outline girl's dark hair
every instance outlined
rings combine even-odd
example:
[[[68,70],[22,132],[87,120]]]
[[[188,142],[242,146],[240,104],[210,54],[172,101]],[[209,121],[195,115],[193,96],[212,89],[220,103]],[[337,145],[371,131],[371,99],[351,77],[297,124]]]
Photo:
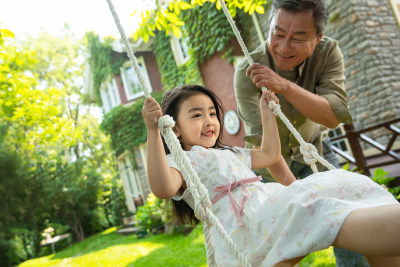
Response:
[[[167,115],[171,116],[176,123],[179,111],[182,103],[192,96],[202,94],[207,95],[212,101],[215,107],[216,111],[217,118],[220,124],[220,134],[217,139],[216,142],[212,148],[221,148],[225,147],[221,143],[220,139],[223,127],[223,121],[221,118],[223,111],[222,103],[216,94],[212,91],[202,86],[198,85],[185,85],[171,90],[166,92],[161,103],[163,115]],[[166,155],[170,153],[170,152],[163,139]]]
[[[216,142],[212,148],[220,148],[222,149],[226,147],[221,143],[220,138],[223,127],[223,121],[221,117],[223,113],[223,109],[222,104],[220,100],[214,92],[202,86],[198,85],[185,85],[166,92],[161,103],[163,115],[167,115],[171,116],[176,123],[179,111],[182,103],[190,97],[196,95],[203,94],[208,96],[212,101],[215,107],[216,111],[216,115],[218,120],[220,124],[220,134],[217,138]],[[173,208],[174,219],[179,223],[183,223],[187,222],[191,224],[197,223],[198,219],[195,217],[193,209],[184,201],[178,201],[172,200]],[[170,154],[170,152],[163,138],[164,147],[166,154]]]

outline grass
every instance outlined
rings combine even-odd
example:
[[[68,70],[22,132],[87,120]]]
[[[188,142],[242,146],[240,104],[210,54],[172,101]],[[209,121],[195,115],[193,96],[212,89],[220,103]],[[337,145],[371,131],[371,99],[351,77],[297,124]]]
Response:
[[[207,266],[204,244],[204,239],[201,226],[197,226],[187,237],[180,234],[174,234],[170,235],[162,234],[141,239],[139,239],[134,235],[123,236],[116,233],[114,227],[94,236],[90,237],[63,250],[47,256],[26,261],[19,265],[19,267],[40,266],[58,266],[62,267],[71,266],[133,266],[137,267],[158,266]],[[332,267],[336,266],[332,248],[326,250],[314,253],[307,256],[300,264],[301,267]]]

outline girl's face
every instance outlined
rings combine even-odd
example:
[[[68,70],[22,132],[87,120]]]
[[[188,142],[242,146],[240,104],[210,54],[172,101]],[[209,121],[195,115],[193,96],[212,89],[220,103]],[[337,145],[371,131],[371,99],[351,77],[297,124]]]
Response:
[[[176,126],[174,128],[174,132],[181,142],[184,150],[189,151],[194,145],[198,145],[207,148],[213,147],[215,144],[220,132],[220,123],[217,117],[216,109],[211,99],[206,95],[201,93],[196,95],[191,96],[182,103],[178,113]]]

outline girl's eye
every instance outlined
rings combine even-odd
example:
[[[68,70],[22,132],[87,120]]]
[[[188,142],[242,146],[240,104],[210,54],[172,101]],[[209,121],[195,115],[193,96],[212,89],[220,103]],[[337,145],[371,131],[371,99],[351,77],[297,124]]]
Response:
[[[201,117],[201,114],[194,114],[192,118],[196,118]]]
[[[216,116],[216,112],[212,112],[211,111],[210,116],[214,116],[212,117]]]

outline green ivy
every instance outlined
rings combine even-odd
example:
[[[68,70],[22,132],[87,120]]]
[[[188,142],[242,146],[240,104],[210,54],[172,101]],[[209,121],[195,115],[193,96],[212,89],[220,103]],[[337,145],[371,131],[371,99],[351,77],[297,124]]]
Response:
[[[168,90],[184,84],[203,84],[201,74],[199,70],[199,63],[201,63],[218,52],[225,51],[223,55],[232,63],[233,57],[233,48],[227,48],[227,44],[235,36],[225,16],[222,11],[217,9],[213,3],[204,3],[204,5],[183,11],[181,12],[182,19],[185,23],[185,29],[183,35],[188,41],[190,59],[184,64],[177,66],[170,44],[170,36],[166,35],[164,31],[155,32],[154,43],[154,53],[156,57],[161,76],[161,80],[164,90]],[[110,135],[117,156],[128,150],[131,151],[137,146],[146,142],[146,128],[141,114],[144,98],[140,98],[130,105],[116,107],[106,114],[100,127]],[[118,57],[115,59],[116,54],[113,52],[111,47],[112,39],[108,39],[101,43],[96,35],[89,33],[87,36],[90,55],[89,61],[94,77],[94,85],[95,89],[98,94],[101,83],[105,81],[109,75],[113,75],[119,73],[120,66],[128,59],[125,57]],[[163,94],[163,92],[156,92],[152,94],[160,104]]]
[[[145,124],[141,113],[145,98],[141,97],[130,105],[124,106],[119,106],[114,108],[108,113],[104,117],[100,127],[105,132],[110,135],[115,152],[117,156],[127,151],[133,152],[133,149],[139,145],[146,142],[147,134]],[[152,95],[160,104],[163,96],[163,91],[152,92]]]
[[[99,90],[102,83],[105,82],[108,77],[120,73],[120,68],[128,59],[128,57],[113,51],[112,44],[114,40],[110,37],[105,38],[103,42],[101,42],[97,34],[90,32],[85,35],[87,44],[86,45],[88,49],[89,55],[88,62],[90,66],[93,77],[94,90],[96,93],[97,101],[100,105],[102,103]]]
[[[170,42],[171,37],[166,35],[165,32],[158,32],[154,41],[154,53],[156,56],[157,62],[160,70],[162,83],[165,90],[169,90],[181,85],[188,84],[202,84],[202,80],[200,72],[198,68],[198,59],[192,55],[189,60],[189,61],[184,64],[180,66],[177,66],[171,47]]]
[[[213,55],[218,52],[225,51],[223,57],[228,59],[231,63],[233,59],[233,47],[227,48],[227,44],[234,36],[234,34],[229,23],[222,10],[218,10],[213,3],[208,2],[203,4],[203,6],[196,6],[195,8],[183,11],[182,13],[185,24],[185,29],[189,38],[190,45],[193,49],[192,52],[192,57],[195,57],[201,63]]]

